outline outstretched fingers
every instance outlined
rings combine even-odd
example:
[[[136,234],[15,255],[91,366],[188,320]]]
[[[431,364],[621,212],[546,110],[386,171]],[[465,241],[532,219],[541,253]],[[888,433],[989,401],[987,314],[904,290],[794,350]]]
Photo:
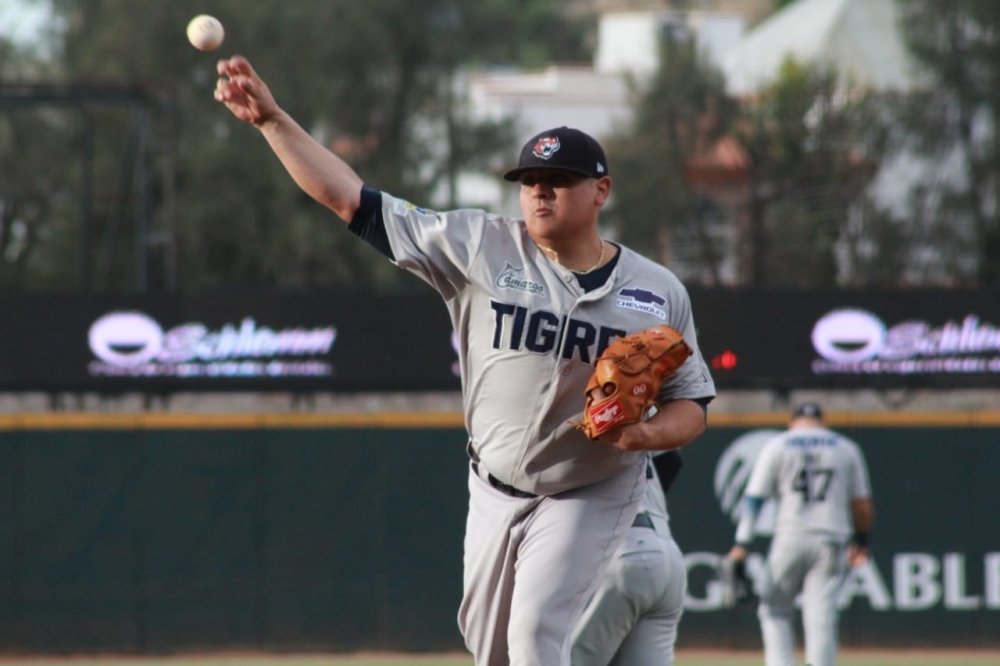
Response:
[[[233,114],[242,120],[255,125],[260,125],[272,114],[274,105],[266,88],[248,61],[239,55],[218,61],[217,70],[219,76],[214,94],[215,99],[225,104]]]
[[[255,77],[256,73],[253,68],[245,57],[237,55],[227,59],[222,59],[217,62],[217,71],[220,76],[230,76],[228,77],[240,76]]]

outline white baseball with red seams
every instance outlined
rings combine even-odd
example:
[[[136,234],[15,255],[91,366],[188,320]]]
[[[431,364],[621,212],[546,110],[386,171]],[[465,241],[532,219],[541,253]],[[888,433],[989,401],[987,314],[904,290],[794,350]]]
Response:
[[[203,51],[210,51],[218,48],[223,43],[225,36],[225,31],[221,22],[215,17],[205,14],[200,14],[191,19],[187,26],[186,32],[188,40],[196,48]]]

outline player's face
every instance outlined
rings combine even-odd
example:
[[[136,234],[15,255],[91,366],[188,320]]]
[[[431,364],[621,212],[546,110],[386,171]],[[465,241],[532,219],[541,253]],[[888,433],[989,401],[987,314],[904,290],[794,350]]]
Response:
[[[524,172],[519,180],[521,186],[520,195],[521,208],[530,233],[537,238],[549,238],[583,229],[595,223],[600,209],[606,201],[610,190],[610,178],[593,179],[573,172],[550,169],[538,169]]]

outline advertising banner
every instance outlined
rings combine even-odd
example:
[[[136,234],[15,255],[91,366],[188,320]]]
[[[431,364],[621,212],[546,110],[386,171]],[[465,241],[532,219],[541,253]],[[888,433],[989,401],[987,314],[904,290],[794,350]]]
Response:
[[[456,360],[446,309],[436,296],[410,295],[333,294],[314,292],[232,292],[212,294],[145,296],[88,296],[54,295],[5,299],[5,310],[19,315],[0,320],[0,389],[113,392],[238,391],[404,391],[457,390],[460,382],[453,370]]]
[[[694,290],[690,291],[701,347],[719,388],[750,388],[965,387],[996,386],[1000,378],[1000,291],[946,291],[762,290],[758,291]]]
[[[458,390],[460,361],[446,309],[436,293],[423,289],[404,294],[321,291],[234,291],[188,294],[132,295],[19,295],[0,298],[6,317],[0,319],[0,390],[120,392],[233,391],[288,391],[381,392]],[[747,291],[691,289],[691,298],[701,348],[719,389],[762,388],[772,390],[811,388],[994,387],[1000,379],[1000,291]],[[534,335],[561,335],[564,331],[537,329]]]

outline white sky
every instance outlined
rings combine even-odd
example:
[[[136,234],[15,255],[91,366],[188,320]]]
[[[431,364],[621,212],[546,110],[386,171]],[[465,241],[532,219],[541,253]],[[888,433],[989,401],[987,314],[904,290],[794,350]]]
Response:
[[[0,0],[0,33],[18,43],[23,44],[29,44],[37,39],[38,31],[50,18],[48,3],[42,0]]]

